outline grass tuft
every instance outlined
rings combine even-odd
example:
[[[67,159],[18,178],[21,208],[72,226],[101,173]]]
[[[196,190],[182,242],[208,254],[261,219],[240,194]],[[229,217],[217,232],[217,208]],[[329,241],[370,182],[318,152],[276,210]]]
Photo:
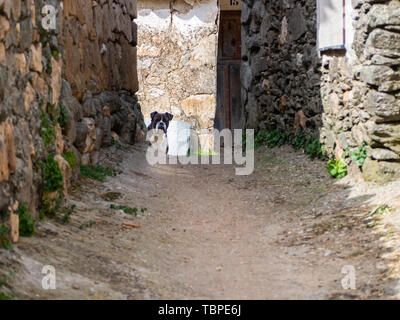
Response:
[[[106,177],[111,176],[116,176],[117,172],[113,169],[109,167],[98,166],[98,165],[93,166],[81,165],[80,169],[81,173],[81,175],[87,178],[88,178],[104,182],[106,181]]]

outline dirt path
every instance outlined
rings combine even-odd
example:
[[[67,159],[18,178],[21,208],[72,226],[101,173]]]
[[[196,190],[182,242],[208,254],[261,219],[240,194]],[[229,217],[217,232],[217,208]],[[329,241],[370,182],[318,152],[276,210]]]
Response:
[[[196,166],[149,166],[139,146],[124,151],[112,148],[104,151],[102,162],[120,169],[122,173],[104,182],[85,181],[73,190],[67,205],[75,204],[76,208],[69,223],[63,224],[57,220],[47,220],[39,223],[35,237],[23,239],[15,248],[15,252],[0,251],[0,264],[3,275],[8,279],[7,286],[16,298],[99,299],[266,299],[393,298],[398,292],[398,280],[399,216],[400,182],[383,187],[347,180],[335,182],[327,175],[322,162],[311,162],[307,157],[288,148],[275,149],[261,148],[256,151],[256,168],[254,174],[245,177],[235,176],[233,166],[200,165]],[[43,276],[41,272],[44,265],[52,265],[56,268],[57,290],[43,290],[41,284]],[[354,266],[356,273],[356,290],[344,290],[340,282],[344,276],[341,272],[344,265]],[[137,217],[109,207],[112,203],[139,208]],[[391,207],[383,215],[372,214],[376,208],[386,203]],[[123,221],[139,224],[141,228],[126,230],[122,227]],[[106,199],[109,192],[117,192],[121,196],[115,200]]]

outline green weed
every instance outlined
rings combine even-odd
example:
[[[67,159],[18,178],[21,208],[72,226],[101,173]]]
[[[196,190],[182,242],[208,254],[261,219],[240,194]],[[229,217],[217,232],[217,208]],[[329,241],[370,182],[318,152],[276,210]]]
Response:
[[[264,130],[260,130],[257,134],[255,138],[255,146],[258,147],[262,145],[266,145],[270,148],[279,147],[285,144],[289,144],[297,151],[303,149],[305,153],[309,156],[311,160],[324,158],[323,147],[319,139],[318,139],[313,135],[306,136],[304,132],[299,129],[295,134],[286,132],[279,129],[275,129],[270,131]]]
[[[134,214],[136,217],[138,209],[135,207],[131,207],[123,205],[119,205],[111,204],[110,207],[112,209],[118,210],[122,210],[124,213],[129,214]]]
[[[327,170],[330,175],[335,178],[342,178],[347,175],[347,167],[346,163],[342,160],[336,159],[330,159],[327,164]]]
[[[46,66],[45,70],[48,75],[51,75],[52,73],[52,64],[50,59],[49,59]]]
[[[44,191],[47,192],[51,192],[60,190],[63,186],[63,176],[56,160],[54,160],[54,154],[50,154],[47,159],[46,162],[41,162],[41,166],[43,174],[44,187]]]
[[[58,61],[60,57],[60,52],[58,48],[56,48],[52,50],[52,55],[55,60]]]
[[[64,131],[67,125],[68,121],[68,115],[67,110],[63,104],[61,102],[60,105],[60,113],[57,121],[62,129]]]
[[[28,212],[27,205],[26,203],[22,203],[16,212],[19,216],[19,231],[20,235],[25,237],[29,237],[33,235],[35,230],[35,223],[34,219],[31,214],[31,213]]]
[[[306,141],[305,144],[305,153],[313,160],[317,158],[319,159],[323,159],[324,156],[323,151],[323,147],[319,139],[316,138],[312,136],[309,136]]]
[[[47,113],[43,112],[41,114],[41,136],[43,140],[46,147],[47,148],[55,141],[56,137],[55,129],[54,128],[54,124],[49,117]]]
[[[98,166],[98,165],[93,166],[81,165],[80,169],[81,173],[81,175],[87,178],[88,178],[104,182],[106,181],[106,177],[111,176],[116,176],[117,172],[113,169],[109,167]]]
[[[303,131],[299,129],[295,135],[290,135],[289,138],[290,138],[289,142],[293,147],[296,151],[298,151],[305,148],[306,143],[307,139]]]
[[[9,232],[9,228],[4,224],[0,225],[0,247],[12,251],[13,249],[13,248],[7,236]]]
[[[66,152],[62,155],[63,157],[68,163],[71,169],[75,169],[78,161],[76,156],[74,152],[73,151],[69,151],[67,152]]]
[[[365,147],[365,145],[358,147],[352,151],[351,160],[355,162],[360,167],[362,167],[367,157],[367,151]]]

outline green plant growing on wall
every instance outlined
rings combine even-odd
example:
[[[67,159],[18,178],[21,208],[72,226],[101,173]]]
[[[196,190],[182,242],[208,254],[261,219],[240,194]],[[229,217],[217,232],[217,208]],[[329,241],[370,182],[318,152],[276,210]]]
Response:
[[[72,151],[67,151],[62,155],[63,157],[68,163],[71,169],[75,169],[77,165],[78,161],[76,156],[74,152]]]
[[[349,146],[347,146],[342,156],[344,159],[348,159],[350,156],[351,150]]]
[[[327,164],[327,170],[330,175],[335,178],[342,178],[347,175],[347,167],[346,163],[342,160],[338,159],[330,159]]]
[[[40,210],[40,218],[42,219],[46,216],[54,216],[60,207],[63,199],[63,195],[62,191],[63,185],[63,176],[59,167],[58,162],[54,158],[54,154],[50,154],[47,158],[45,162],[41,162],[42,173],[43,179],[43,188],[44,192],[41,203]]]
[[[367,151],[365,147],[366,144],[364,143],[363,145],[354,149],[351,156],[351,160],[355,162],[360,167],[362,167],[367,157]]]
[[[38,24],[39,33],[40,37],[40,42],[44,45],[46,45],[48,41],[49,33],[46,29],[43,28],[42,24]]]
[[[63,131],[65,131],[66,128],[68,123],[68,117],[67,110],[64,105],[65,104],[60,103],[60,114],[57,121],[58,121],[59,124]]]
[[[58,48],[54,48],[52,51],[52,55],[55,60],[58,61],[60,57],[60,52]]]
[[[3,224],[1,225],[0,226],[0,247],[11,251],[13,248],[7,236],[9,232],[9,228],[4,224]]]
[[[22,203],[16,212],[19,216],[19,231],[20,235],[27,237],[31,237],[34,233],[35,227],[34,228],[35,223],[31,213],[28,212],[27,205],[26,203]]]
[[[47,158],[46,162],[41,162],[42,173],[43,171],[44,191],[47,192],[52,192],[60,190],[63,186],[63,176],[59,167],[58,163],[54,158],[54,154],[50,154]]]
[[[52,65],[51,60],[48,60],[45,70],[48,75],[51,75],[52,73]]]
[[[56,137],[55,129],[54,128],[54,124],[49,117],[47,113],[43,112],[41,114],[41,136],[46,147],[47,148],[55,141]]]
[[[57,107],[55,104],[47,103],[47,114],[50,115],[51,121],[52,119],[53,125],[57,122],[59,118],[59,115]]]

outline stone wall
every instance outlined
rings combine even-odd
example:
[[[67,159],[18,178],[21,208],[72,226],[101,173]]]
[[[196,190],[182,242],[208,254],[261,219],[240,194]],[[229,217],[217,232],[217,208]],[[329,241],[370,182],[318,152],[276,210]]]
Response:
[[[31,207],[38,207],[40,187],[42,180],[40,172],[35,165],[40,161],[45,153],[44,145],[40,135],[40,117],[41,107],[38,96],[39,94],[47,100],[52,100],[51,90],[54,79],[44,71],[42,60],[42,46],[37,28],[35,1],[1,1],[0,2],[0,211],[7,210],[8,205],[14,204],[15,200],[27,203]]]
[[[321,92],[324,109],[321,136],[327,150],[333,153],[340,154],[344,149],[357,147],[367,143],[368,157],[363,167],[364,179],[383,182],[400,177],[400,134],[400,97],[398,93],[400,88],[399,60],[400,56],[400,0],[388,1],[357,0],[352,2],[354,38],[352,45],[349,49],[355,51],[337,56],[328,52],[323,55],[322,70]]]
[[[259,0],[245,0],[243,4],[242,24],[243,28],[242,100],[245,109],[247,126],[257,129],[280,127],[289,130],[300,128],[318,133],[328,155],[340,157],[344,150],[348,148],[352,149],[367,143],[368,157],[363,168],[364,179],[384,182],[400,177],[400,134],[400,83],[399,63],[400,53],[400,1],[356,0],[346,2],[346,50],[335,50],[318,53],[316,46],[316,1],[292,1],[286,0],[271,2]]]
[[[98,149],[111,145],[111,134],[113,130],[128,144],[143,138],[143,118],[135,93],[138,87],[136,65],[136,26],[132,19],[136,17],[136,0],[116,0],[112,1],[72,0],[62,2],[55,0],[0,0],[0,213],[3,218],[9,206],[15,207],[16,203],[26,203],[30,212],[37,217],[39,207],[43,207],[44,203],[66,195],[68,186],[79,176],[79,163],[88,164],[90,158],[96,163]],[[52,192],[46,191],[43,164],[54,158],[61,171],[63,187]],[[42,27],[42,9],[44,5],[53,5],[57,10],[56,29],[47,31]],[[72,155],[78,161],[72,168],[66,159]]]
[[[257,129],[271,128],[273,127],[292,128],[295,118],[307,119],[307,128],[314,129],[320,127],[322,105],[319,91],[320,77],[320,62],[316,48],[316,1],[278,1],[244,0],[242,7],[242,57],[243,61],[241,71],[242,93],[242,103],[244,107],[247,127]]]
[[[133,21],[137,16],[137,5],[136,0],[108,0],[91,1],[71,0],[64,3],[61,22],[61,30],[54,42],[58,41],[64,63],[63,74],[63,89],[61,95],[61,102],[71,115],[71,121],[76,124],[67,133],[71,147],[76,147],[83,156],[81,160],[86,165],[89,161],[89,154],[86,150],[91,150],[90,155],[96,160],[98,149],[102,146],[109,146],[111,142],[111,131],[115,132],[121,136],[125,142],[132,144],[143,137],[144,124],[140,106],[134,93],[138,90],[137,63],[137,24]],[[87,146],[86,132],[88,132],[87,123],[94,122],[96,137],[91,146]]]
[[[136,6],[136,0],[120,0],[110,1],[104,0],[92,1],[70,0],[64,2],[62,29],[60,33],[59,42],[64,49],[65,70],[64,70],[65,78],[70,84],[74,96],[82,101],[87,89],[95,95],[105,90],[118,91],[124,89],[135,93],[138,89],[136,62],[137,25],[132,21],[137,17]]]
[[[160,112],[170,112],[175,116],[174,120],[188,121],[197,130],[203,129],[207,132],[213,128],[216,104],[216,56],[218,28],[217,24],[218,14],[217,0],[203,0],[199,1],[183,0],[165,0],[161,1],[145,0],[138,0],[138,17],[137,22],[139,30],[138,39],[138,67],[140,90],[138,94],[140,104],[145,118],[150,118],[150,113],[156,110]]]

